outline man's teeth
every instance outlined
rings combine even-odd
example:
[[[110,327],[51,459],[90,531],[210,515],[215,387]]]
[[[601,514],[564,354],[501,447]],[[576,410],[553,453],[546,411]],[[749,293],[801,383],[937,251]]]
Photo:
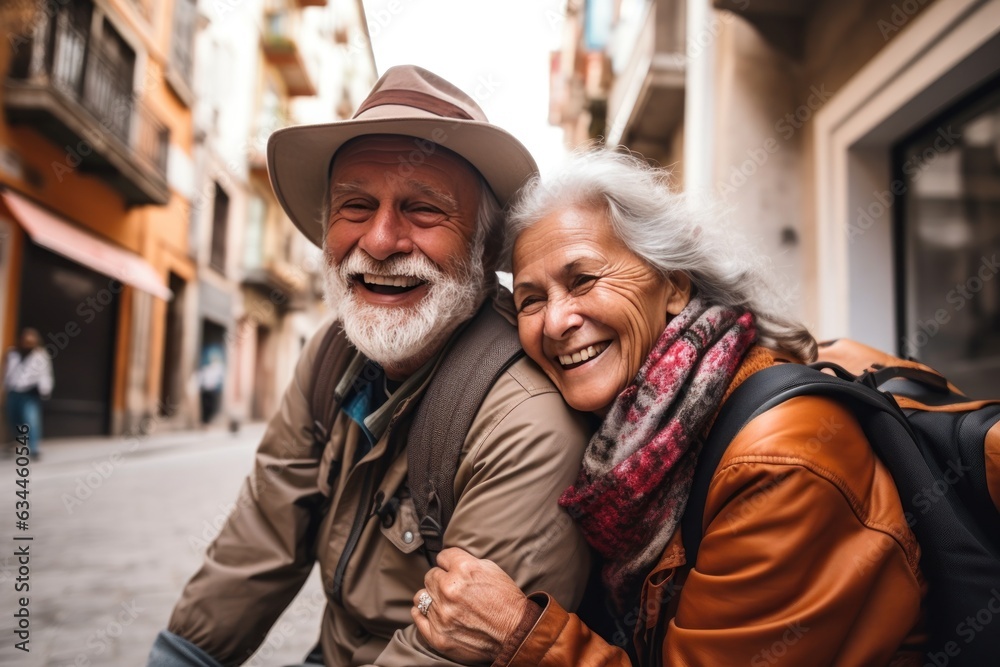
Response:
[[[395,287],[412,287],[420,284],[420,280],[411,276],[388,276],[365,273],[363,279],[365,283],[370,284],[381,285]]]
[[[608,343],[600,343],[596,345],[592,345],[571,354],[559,355],[558,359],[561,365],[566,366],[578,363],[595,357],[606,349]]]

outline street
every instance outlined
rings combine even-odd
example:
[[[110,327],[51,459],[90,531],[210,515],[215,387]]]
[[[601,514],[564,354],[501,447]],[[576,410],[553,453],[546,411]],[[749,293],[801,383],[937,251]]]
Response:
[[[263,425],[246,426],[237,435],[224,431],[174,433],[42,443],[42,460],[31,462],[29,484],[30,517],[27,530],[16,528],[15,504],[18,500],[14,458],[0,458],[1,508],[6,517],[0,524],[0,601],[0,664],[31,667],[144,666],[153,639],[164,626],[183,586],[199,565],[207,545],[222,526],[251,463]],[[257,655],[245,664],[264,666],[298,663],[317,640],[319,619],[324,602],[317,570],[286,613],[295,623],[278,622]],[[19,624],[28,626],[28,653],[17,649]],[[21,597],[28,598],[25,613]]]

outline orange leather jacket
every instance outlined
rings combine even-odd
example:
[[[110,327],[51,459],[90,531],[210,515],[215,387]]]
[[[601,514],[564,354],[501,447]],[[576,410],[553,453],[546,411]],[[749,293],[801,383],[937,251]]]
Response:
[[[631,628],[642,665],[788,665],[921,665],[923,580],[918,568],[919,550],[888,471],[874,455],[858,423],[847,410],[829,399],[807,396],[789,400],[754,419],[732,442],[712,479],[704,516],[704,535],[695,567],[687,567],[679,529],[648,578],[637,606],[617,620]],[[512,656],[504,665],[630,665],[626,652],[602,639],[543,592],[531,597],[543,607],[541,615]],[[729,393],[753,372],[774,362],[760,348],[751,353],[729,389]]]

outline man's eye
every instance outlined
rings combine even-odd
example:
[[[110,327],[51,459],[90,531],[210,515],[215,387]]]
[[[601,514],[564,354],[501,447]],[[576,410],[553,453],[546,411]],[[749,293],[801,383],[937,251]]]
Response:
[[[588,285],[593,282],[597,280],[597,276],[584,274],[579,276],[574,280],[573,285],[574,288],[579,288]]]
[[[364,200],[351,200],[341,204],[337,209],[340,215],[349,221],[361,221],[367,218],[374,207],[371,203]]]

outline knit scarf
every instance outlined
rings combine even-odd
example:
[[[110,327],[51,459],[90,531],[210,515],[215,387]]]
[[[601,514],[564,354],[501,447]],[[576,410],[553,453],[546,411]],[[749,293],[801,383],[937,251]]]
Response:
[[[631,384],[614,401],[605,420],[589,442],[576,483],[562,494],[559,503],[577,520],[590,545],[604,556],[603,580],[620,609],[637,594],[644,579],[665,550],[683,514],[689,495],[702,437],[748,349],[757,337],[752,313],[718,306],[708,306],[697,296],[666,326]]]

